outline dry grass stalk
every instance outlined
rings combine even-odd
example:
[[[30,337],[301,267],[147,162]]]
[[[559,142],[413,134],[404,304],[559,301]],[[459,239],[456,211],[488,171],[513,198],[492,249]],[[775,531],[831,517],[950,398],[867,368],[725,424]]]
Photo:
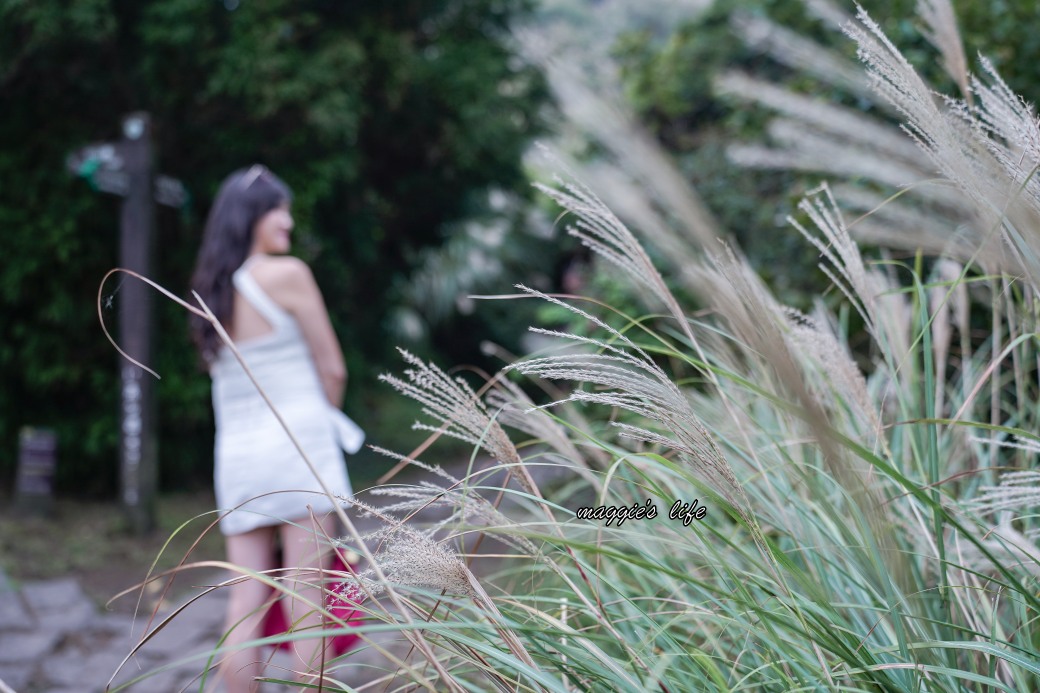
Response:
[[[872,102],[873,96],[868,80],[864,77],[859,65],[847,60],[831,50],[765,18],[745,13],[738,13],[733,16],[732,24],[736,33],[749,47],[763,51],[781,63],[797,71],[811,75],[829,84],[847,89],[854,94]]]
[[[534,295],[567,308],[602,329],[612,337],[613,343],[592,338],[537,328],[533,331],[588,345],[599,353],[571,354],[527,359],[509,367],[525,374],[552,380],[570,381],[598,387],[603,390],[577,389],[562,401],[585,402],[623,409],[663,426],[672,437],[638,426],[619,424],[625,436],[664,446],[677,451],[741,512],[747,512],[747,500],[731,468],[677,386],[649,355],[621,333],[593,316],[571,305],[526,287],[518,287]]]
[[[950,107],[943,109],[931,91],[908,62],[863,10],[857,15],[861,26],[848,26],[845,31],[858,45],[858,53],[868,69],[874,89],[895,107],[905,119],[905,129],[929,157],[940,174],[955,184],[973,202],[976,231],[974,242],[979,249],[1001,258],[999,269],[1015,274],[1026,274],[1034,288],[1040,287],[1040,208],[1038,204],[1038,185],[1032,176],[1038,162],[1035,144],[1040,138],[1031,110],[1003,84],[989,65],[983,64],[992,81],[988,85],[972,79],[972,91],[977,97],[977,106],[947,101]]]
[[[497,507],[474,490],[467,489],[462,480],[457,479],[438,466],[431,466],[412,459],[411,464],[426,470],[448,481],[450,485],[446,487],[421,480],[417,485],[389,486],[374,488],[369,491],[369,495],[402,499],[396,502],[378,507],[379,516],[389,520],[394,513],[406,513],[409,518],[428,508],[449,508],[451,513],[428,528],[426,532],[429,536],[451,524],[497,530],[491,533],[492,537],[532,557],[539,553],[537,547],[517,530],[518,525],[499,511]],[[400,456],[378,448],[376,450],[395,457]]]
[[[609,83],[593,90],[580,75],[564,62],[546,54],[536,46],[529,35],[523,35],[521,41],[527,54],[542,66],[558,102],[568,119],[606,148],[618,162],[621,168],[630,173],[646,191],[650,191],[654,199],[679,220],[674,233],[682,242],[701,248],[708,247],[725,233],[700,197],[660,144],[651,136],[626,112],[619,99],[611,101],[601,95],[606,91],[620,92],[619,88]]]
[[[417,421],[413,425],[413,429],[442,433],[479,447],[516,471],[523,487],[534,496],[538,494],[536,486],[525,469],[523,461],[512,442],[497,421],[493,419],[483,401],[461,377],[452,378],[432,363],[425,363],[405,350],[398,349],[404,360],[413,367],[405,370],[406,380],[387,374],[379,375],[379,380],[388,383],[398,391],[423,405],[423,413],[444,425],[434,426]]]
[[[857,110],[824,101],[810,95],[799,93],[740,71],[727,71],[714,79],[714,91],[719,94],[737,98],[745,102],[757,103],[785,115],[818,131],[824,131],[867,147],[878,156],[887,161],[913,165],[916,169],[922,159],[920,151],[909,142],[897,127],[883,123]]]
[[[967,64],[954,10],[949,0],[918,0],[917,12],[925,22],[924,36],[941,54],[943,68],[958,86],[963,97],[970,102],[971,94],[968,83],[968,73]]]

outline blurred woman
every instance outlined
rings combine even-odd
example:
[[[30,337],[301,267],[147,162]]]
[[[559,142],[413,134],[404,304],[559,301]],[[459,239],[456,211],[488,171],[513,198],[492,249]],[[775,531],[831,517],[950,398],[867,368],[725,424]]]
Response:
[[[352,495],[340,444],[354,451],[360,444],[360,431],[346,428],[340,408],[347,376],[342,353],[318,287],[306,263],[289,255],[293,225],[290,189],[270,171],[259,165],[232,173],[222,184],[209,214],[191,285],[226,329],[252,373],[334,495],[348,499]],[[194,315],[191,326],[194,340],[211,375],[216,431],[215,454],[215,488],[218,507],[226,512],[220,521],[230,563],[257,572],[279,569],[276,540],[280,538],[283,564],[292,569],[287,586],[302,599],[289,598],[288,615],[296,630],[319,626],[321,616],[303,602],[322,603],[315,569],[322,567],[326,537],[334,532],[333,501],[326,496],[290,438],[230,350],[223,345],[212,324]],[[268,585],[247,578],[230,588],[224,645],[232,650],[223,665],[222,674],[228,693],[254,692],[261,669],[259,648],[238,646],[259,637],[264,605],[271,595]],[[295,649],[302,670],[317,666],[321,639],[298,640]]]

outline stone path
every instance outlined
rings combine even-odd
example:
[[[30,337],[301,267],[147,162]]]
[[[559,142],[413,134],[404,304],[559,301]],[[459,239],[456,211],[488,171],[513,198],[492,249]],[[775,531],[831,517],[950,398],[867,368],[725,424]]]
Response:
[[[219,588],[188,604],[193,597],[225,578],[221,571],[207,573],[186,574],[178,578],[177,599],[169,601],[149,626],[150,611],[145,610],[136,618],[131,614],[105,611],[94,604],[73,577],[26,583],[16,589],[0,575],[0,693],[102,693],[107,690],[126,690],[132,693],[179,693],[183,691],[223,693],[213,669],[205,682],[201,681],[210,657],[224,632],[223,624],[227,594]],[[358,687],[396,667],[373,644],[402,658],[410,648],[400,635],[388,632],[370,635],[331,675],[336,681]],[[266,676],[289,680],[295,659],[289,652],[265,648]],[[146,632],[152,632],[167,616],[183,606],[182,610],[143,644],[133,658],[124,661]],[[290,688],[268,683],[262,692],[286,691]]]
[[[0,678],[11,689],[20,693],[90,693],[104,690],[110,679],[143,631],[143,624],[124,614],[106,613],[97,608],[72,577],[53,580],[27,583],[16,591],[8,584],[0,594]],[[206,642],[217,642],[222,597],[213,595],[220,605],[202,609],[189,609],[140,654],[138,662],[129,664],[115,681],[116,685],[131,680],[142,670],[147,671],[167,663],[172,654],[188,654],[192,647],[201,649]],[[155,691],[180,690],[201,670],[199,664],[191,663],[156,676],[143,690]]]
[[[149,613],[137,619],[127,614],[104,612],[95,606],[72,577],[26,584],[16,591],[8,586],[0,595],[0,681],[15,693],[92,693],[105,691],[111,680],[112,689],[129,684],[125,690],[143,693],[168,693],[203,690],[215,693],[221,690],[213,674],[204,685],[201,676],[208,664],[207,659],[222,635],[226,593],[217,589],[186,607],[142,647],[133,658],[123,662],[144,633]],[[375,667],[386,668],[384,657],[367,646],[352,653],[350,666],[337,670],[336,679],[354,686],[363,684]],[[268,675],[275,678],[292,678],[286,672],[293,665],[293,657],[285,652],[274,653],[269,648],[264,653],[270,656]],[[382,646],[399,651],[404,647],[393,635],[379,636]],[[153,626],[174,609],[164,609]],[[191,597],[189,591],[181,603]],[[277,690],[272,684],[266,690]]]
[[[128,614],[103,611],[90,600],[73,577],[27,583],[14,587],[0,571],[0,693],[103,693],[109,685],[136,693],[178,693],[182,691],[222,692],[212,674],[203,687],[200,677],[207,667],[207,654],[213,651],[222,635],[226,593],[218,589],[189,605],[143,646],[131,660],[123,662],[143,634],[150,612],[136,618]],[[396,669],[376,647],[364,646],[352,652],[334,678],[357,688],[388,670]],[[179,576],[177,598],[161,611],[155,624],[206,586],[222,580],[220,572]],[[294,660],[288,653],[280,652],[271,656],[267,676],[292,679],[286,672]],[[371,637],[380,646],[399,656],[409,649],[398,634],[388,633]],[[487,541],[483,547],[490,552],[502,551],[495,541]],[[358,529],[363,532],[370,530],[377,521],[369,518]],[[284,686],[268,685],[264,692],[289,690]],[[536,473],[540,486],[547,472]],[[507,514],[515,517],[516,509],[503,508]]]

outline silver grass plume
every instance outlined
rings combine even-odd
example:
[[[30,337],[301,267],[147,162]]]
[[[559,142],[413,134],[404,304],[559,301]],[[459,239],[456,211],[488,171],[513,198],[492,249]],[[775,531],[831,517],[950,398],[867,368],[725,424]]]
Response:
[[[1040,471],[1028,470],[1002,473],[997,486],[984,486],[980,488],[981,494],[968,504],[979,514],[1020,514],[1040,508]],[[1034,458],[1040,456],[1040,441],[1019,438],[1013,441],[994,441],[990,439],[972,438],[972,442],[981,443],[1019,450]],[[1032,538],[1040,538],[1040,529],[1035,529],[1029,533]],[[1002,520],[1005,525],[1007,520]]]
[[[386,591],[388,586],[400,586],[441,591],[468,596],[497,623],[502,623],[503,618],[494,602],[465,564],[446,541],[437,542],[430,533],[422,532],[395,522],[379,510],[354,500],[356,505],[388,522],[388,526],[364,538],[377,543],[378,548],[373,556],[378,571],[373,568],[345,577],[344,582],[338,593],[341,599],[356,601],[366,592],[374,596]],[[537,667],[521,641],[507,628],[495,627],[508,647],[524,664],[533,668]],[[381,574],[385,582],[376,578]]]
[[[643,248],[630,231],[594,193],[578,182],[568,183],[555,176],[559,189],[541,185],[535,185],[577,217],[577,224],[568,228],[568,232],[579,238],[584,245],[625,272],[637,288],[647,290],[663,303],[679,325],[692,348],[702,363],[708,363],[708,357],[693,332],[688,319]],[[714,385],[730,417],[738,426],[747,446],[747,452],[753,459],[756,453],[745,432],[739,426],[740,417],[730,401],[731,397],[711,369],[701,368],[704,377]]]
[[[1035,514],[1040,505],[1040,471],[1026,470],[1000,474],[998,486],[985,485],[980,488],[980,495],[963,503],[963,507],[980,515],[996,515],[996,525],[989,527],[980,539],[983,546],[1000,561],[1006,564],[1014,562],[1031,574],[1040,575],[1040,528],[1034,528],[1021,532],[1014,527],[1013,522],[1020,517]],[[971,442],[1014,449],[1033,457],[1040,455],[1040,441],[1020,438],[1013,440],[996,441],[990,438],[971,437]],[[962,563],[975,567],[990,566],[991,562],[975,545],[963,549]]]
[[[933,176],[932,166],[924,155],[897,126],[884,123],[859,111],[821,101],[737,71],[730,71],[715,79],[715,92],[747,102],[759,104],[786,116],[770,123],[768,133],[775,146],[742,143],[730,145],[726,153],[733,162],[744,167],[812,172],[847,178],[866,178],[889,188],[900,188]],[[909,190],[915,198],[926,201],[946,218],[963,219],[970,216],[972,209],[961,196],[947,186],[919,185]],[[886,202],[886,207],[909,207],[903,196]]]
[[[975,499],[973,504],[978,512],[991,513],[1010,510],[1025,510],[1040,507],[1040,471],[1022,471],[1005,473],[1000,476],[1000,482],[998,486],[981,486],[982,495]]]
[[[497,418],[503,425],[512,427],[529,435],[550,447],[579,474],[598,492],[601,488],[600,478],[590,471],[586,457],[595,462],[603,462],[600,449],[586,449],[583,453],[578,450],[568,433],[566,427],[536,405],[518,385],[504,378],[498,380],[485,397],[488,407],[498,412]]]
[[[591,188],[599,191],[600,195],[610,200],[619,217],[634,228],[639,229],[651,246],[657,249],[662,260],[667,263],[667,269],[677,274],[698,256],[700,245],[692,242],[684,235],[677,232],[667,213],[662,210],[662,205],[656,202],[647,189],[620,167],[603,161],[580,162],[557,152],[554,156],[564,164],[567,170],[578,172],[580,176]]]
[[[621,98],[608,99],[602,95],[606,90],[620,96],[621,90],[615,79],[606,74],[596,88],[592,88],[570,65],[539,45],[534,32],[519,32],[520,43],[526,55],[542,67],[558,103],[570,121],[609,151],[618,162],[620,167],[637,178],[641,186],[652,193],[653,198],[680,221],[675,234],[680,242],[703,248],[725,233],[712,214],[664,148],[627,113]]]
[[[763,51],[782,64],[812,76],[834,86],[843,87],[858,96],[873,101],[870,85],[857,65],[831,50],[767,19],[746,13],[737,13],[733,16],[732,24],[736,34],[748,47]]]
[[[820,253],[822,258],[819,267],[831,281],[846,297],[861,316],[874,340],[883,347],[883,353],[905,354],[910,350],[909,322],[905,314],[908,309],[899,295],[889,294],[892,287],[883,274],[866,268],[858,247],[828,186],[824,184],[809,193],[797,206],[807,215],[823,238],[819,238],[794,218],[787,219]]]
[[[737,342],[742,345],[751,362],[764,369],[762,376],[771,379],[780,389],[777,394],[784,394],[784,390],[801,406],[805,422],[812,428],[829,464],[836,465],[842,457],[831,439],[825,405],[810,389],[803,358],[807,354],[792,340],[793,332],[809,329],[803,322],[792,318],[792,313],[778,303],[747,261],[730,248],[726,255],[692,270],[700,284],[700,292],[726,324]]]
[[[472,576],[464,563],[450,547],[421,532],[395,524],[371,536],[380,543],[374,557],[387,580],[395,586],[447,591],[451,593],[475,596],[471,583]],[[346,582],[360,584],[373,595],[382,593],[387,587],[375,578],[375,571],[371,568],[358,573]],[[348,586],[348,593],[353,593]]]
[[[1009,88],[986,57],[979,58],[988,82],[972,76],[970,92],[976,96],[975,104],[955,104],[955,111],[971,125],[977,137],[995,159],[1002,175],[998,180],[1007,189],[999,188],[992,196],[992,204],[1003,204],[1001,219],[1006,243],[1031,278],[1034,290],[1040,290],[1040,186],[1036,175],[1040,165],[1040,123],[1032,107]]]
[[[738,72],[730,72],[715,80],[716,91],[775,110],[786,117],[770,124],[768,131],[774,145],[740,143],[727,147],[728,157],[738,165],[753,168],[801,171],[849,179],[868,179],[884,187],[904,190],[888,199],[881,198],[868,206],[863,201],[866,191],[845,186],[839,194],[844,202],[848,194],[860,200],[854,206],[870,215],[856,223],[857,235],[866,239],[914,249],[924,246],[937,253],[947,252],[962,261],[974,259],[976,252],[984,267],[996,267],[1002,259],[998,248],[978,243],[978,230],[973,230],[966,239],[963,232],[950,233],[957,225],[976,218],[975,205],[947,184],[921,183],[935,177],[935,167],[926,154],[894,126],[856,110],[821,102],[787,88],[779,87]],[[829,25],[836,25],[844,13],[822,0],[806,1],[811,13],[818,15]],[[902,229],[887,229],[877,219],[900,217]],[[925,217],[923,225],[908,222],[908,216]],[[922,201],[927,205],[928,215],[917,212]]]
[[[858,46],[857,54],[868,69],[868,75],[872,89],[896,109],[906,120],[904,128],[931,156],[942,155],[953,157],[950,161],[939,161],[941,170],[963,168],[965,154],[961,147],[963,131],[954,130],[954,121],[944,114],[934,93],[923,81],[912,66],[865,11],[860,9],[857,16],[864,29],[852,23],[843,30]]]
[[[980,252],[970,233],[954,220],[970,218],[970,211],[965,208],[962,197],[954,200],[948,195],[929,195],[926,190],[938,191],[944,189],[937,186],[923,186],[914,189],[915,196],[928,204],[923,205],[903,203],[904,197],[887,197],[853,184],[834,184],[833,195],[842,202],[843,207],[861,216],[851,223],[849,229],[859,241],[890,248],[911,247],[915,250],[922,249],[927,253],[956,259],[966,263]],[[984,264],[993,265],[997,259],[980,253],[979,258]]]
[[[846,133],[840,135],[827,132],[812,124],[790,119],[774,119],[767,127],[768,136],[783,147],[774,149],[751,145],[730,146],[727,150],[730,158],[740,165],[761,168],[783,168],[819,172],[845,177],[863,177],[890,187],[906,186],[921,179],[921,169],[877,150],[866,141],[850,141]],[[953,194],[935,186],[918,188],[917,193],[944,203],[952,202]]]
[[[438,429],[422,424],[416,424],[425,430],[452,431],[454,436],[480,446],[516,472],[522,487],[540,501],[541,494],[512,443],[497,421],[491,418],[486,408],[469,386],[460,379],[452,379],[433,364],[425,364],[406,351],[400,350],[407,362],[416,367],[405,371],[409,382],[389,375],[380,376],[380,380],[387,382],[404,394],[423,404],[426,414],[443,422],[443,429]],[[430,551],[431,562],[444,559],[448,577],[456,587],[461,585],[461,578],[473,578],[463,564],[463,572],[442,554]],[[467,583],[471,594],[487,611],[497,615],[497,607],[475,579]],[[562,579],[571,585],[574,592],[591,613],[596,613],[596,608],[555,562],[548,560],[547,565]],[[641,667],[645,668],[642,658],[626,643],[621,635],[609,621],[603,620],[602,624]],[[562,531],[546,503],[540,502],[540,506],[549,520],[549,527],[563,539]],[[528,663],[531,659],[520,643],[512,638],[508,630],[500,631]],[[398,562],[399,552],[390,557],[392,567],[404,565],[407,570],[407,562]],[[426,536],[418,543],[422,546],[436,545]]]
[[[504,425],[508,425],[532,436],[549,445],[565,459],[574,462],[580,462],[582,457],[562,425],[555,421],[542,410],[538,409],[522,389],[514,383],[506,379],[500,379],[487,395],[486,399],[487,405],[499,412],[498,418]]]
[[[986,270],[1028,274],[1036,287],[1040,274],[1040,185],[1033,174],[1040,160],[1034,154],[1040,134],[1029,106],[1009,91],[986,60],[981,60],[987,83],[968,78],[955,18],[949,0],[921,0],[919,7],[929,38],[942,55],[947,69],[959,85],[966,101],[960,102],[936,96],[863,11],[859,15],[865,29],[846,23],[844,31],[856,40],[875,92],[883,97],[877,105],[888,106],[907,121],[903,128],[922,151],[920,159],[914,159],[888,135],[876,136],[895,128],[883,125],[855,127],[852,120],[871,120],[859,114],[842,115],[839,107],[814,105],[806,97],[741,76],[725,76],[716,84],[720,90],[774,108],[789,118],[770,125],[769,132],[781,147],[742,144],[728,148],[732,161],[747,167],[815,172],[835,176],[869,179],[887,186],[915,185],[884,203],[886,207],[909,208],[913,200],[924,200],[945,228],[930,222],[922,229],[906,223],[902,232],[888,231],[869,217],[856,225],[865,237],[903,247],[946,253],[962,262],[977,262]],[[745,36],[756,36],[771,54],[804,72],[823,78],[804,58],[796,36],[760,18],[744,18]],[[810,11],[832,26],[842,13],[825,0],[803,0]],[[942,185],[918,183],[934,177],[937,170],[945,180]],[[859,207],[874,216],[876,209]],[[796,48],[789,50],[779,47],[789,43]],[[829,53],[818,46],[817,55]],[[823,115],[833,109],[833,118]]]
[[[921,159],[921,154],[896,127],[885,124],[856,110],[822,101],[809,95],[797,93],[741,71],[732,70],[721,74],[714,80],[714,91],[719,94],[737,98],[743,101],[758,103],[813,127],[866,145],[886,158],[917,166]]]
[[[834,432],[840,429],[832,419],[827,406],[808,385],[813,381],[807,368],[827,365],[805,363],[812,355],[805,353],[792,338],[790,320],[746,260],[731,250],[727,256],[696,269],[696,274],[701,282],[701,295],[711,301],[716,314],[722,317],[737,341],[742,344],[748,359],[761,370],[760,378],[771,380],[777,388],[776,393],[796,405],[800,416],[819,448],[823,464],[868,522],[875,537],[882,544],[890,543],[892,519],[884,510],[882,499],[867,466],[858,459],[847,454],[845,448],[837,443]],[[879,581],[905,578],[905,566],[899,563],[901,556],[894,551],[882,553],[891,562],[885,566],[876,566]],[[838,380],[848,375],[836,374]]]
[[[421,480],[417,485],[390,485],[369,489],[369,495],[400,499],[395,503],[379,506],[378,513],[383,518],[392,518],[394,513],[404,513],[411,516],[428,508],[448,508],[450,514],[426,529],[426,533],[431,535],[452,524],[457,524],[496,530],[489,533],[492,537],[531,556],[537,555],[538,551],[534,544],[515,529],[518,525],[497,509],[491,502],[440,467],[428,465],[417,460],[408,460],[412,464],[446,480],[450,485],[442,486]],[[402,457],[377,447],[377,451],[401,459]]]
[[[412,429],[443,433],[483,449],[492,456],[513,469],[526,490],[537,496],[537,489],[523,465],[523,461],[512,442],[499,423],[492,417],[483,401],[461,377],[452,378],[433,363],[424,363],[406,350],[398,349],[406,363],[413,367],[405,370],[406,380],[387,374],[380,375],[379,380],[387,383],[400,392],[421,404],[423,413],[441,423],[440,427],[416,421]]]
[[[688,400],[671,379],[646,353],[623,334],[581,309],[527,287],[518,286],[524,291],[566,308],[609,333],[612,342],[539,328],[531,328],[536,332],[584,344],[594,348],[599,353],[569,354],[527,359],[509,367],[527,375],[533,375],[550,380],[564,380],[604,388],[600,390],[577,389],[561,402],[587,402],[626,410],[662,426],[672,436],[630,424],[617,424],[624,436],[675,450],[742,514],[747,512],[747,500],[728,462],[691,408]]]
[[[941,53],[943,68],[959,87],[964,98],[970,100],[971,96],[969,89],[967,63],[954,10],[949,0],[919,0],[917,10],[925,24],[924,36]]]
[[[568,182],[555,175],[554,180],[559,187],[551,187],[538,183],[534,186],[576,216],[576,222],[568,228],[568,233],[579,239],[581,243],[622,270],[637,286],[647,290],[665,305],[684,331],[693,346],[697,345],[684,313],[645,251],[629,230],[599,198],[585,186],[575,181]]]
[[[1035,576],[1040,576],[1040,549],[1037,545],[1038,535],[1034,532],[1027,536],[1014,527],[1009,515],[1005,515],[997,525],[987,530],[981,539],[981,544],[996,560],[1002,566],[1015,566]],[[992,568],[994,562],[977,547],[973,545],[962,549],[964,565],[972,566],[977,570],[981,567]]]
[[[802,358],[803,368],[819,370],[818,377],[807,377],[806,381],[809,385],[815,398],[826,406],[833,416],[843,415],[851,427],[860,431],[864,442],[869,446],[881,439],[882,426],[879,413],[869,395],[866,379],[845,346],[839,339],[830,320],[819,310],[814,318],[791,309],[786,309],[785,314],[791,342]]]
[[[977,136],[1001,165],[1015,185],[1026,188],[1020,200],[1035,210],[1040,208],[1040,183],[1035,175],[1040,162],[1040,125],[1033,107],[1012,91],[999,75],[990,61],[980,56],[981,67],[988,78],[987,83],[974,76],[971,81],[971,92],[978,98],[975,105],[957,104],[956,112],[972,125]]]
[[[996,254],[1002,249],[1006,251],[999,268],[1018,274],[1027,274],[1034,288],[1040,287],[1040,218],[1035,191],[1017,184],[1022,168],[1032,172],[1038,162],[1034,159],[1008,169],[1013,157],[1003,161],[999,153],[1008,144],[977,136],[982,131],[1029,140],[1037,130],[1036,123],[1022,124],[1029,109],[996,78],[993,85],[988,87],[973,80],[973,91],[980,101],[974,108],[947,100],[948,109],[940,109],[938,100],[909,63],[862,8],[857,17],[863,27],[848,25],[845,32],[858,44],[858,54],[867,67],[874,89],[894,106],[905,119],[904,128],[929,157],[940,174],[955,184],[974,203],[977,231],[975,242],[979,248]],[[1015,117],[1009,121],[1005,120],[1009,113]],[[1024,155],[1030,153],[1027,148],[1019,152]]]

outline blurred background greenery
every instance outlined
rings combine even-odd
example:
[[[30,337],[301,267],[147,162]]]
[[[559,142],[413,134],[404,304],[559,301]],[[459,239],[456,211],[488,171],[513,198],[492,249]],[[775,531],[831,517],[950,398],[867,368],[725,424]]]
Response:
[[[716,233],[736,238],[781,299],[798,307],[823,286],[813,249],[784,227],[797,199],[822,178],[803,172],[742,169],[725,155],[729,143],[764,138],[769,120],[763,110],[714,93],[714,78],[736,67],[804,92],[822,93],[809,76],[738,36],[741,18],[767,18],[851,60],[850,43],[821,20],[814,0],[661,1],[636,3],[615,0],[412,0],[394,3],[272,0],[0,0],[0,224],[7,234],[6,257],[0,275],[0,489],[13,486],[20,427],[51,426],[59,435],[58,492],[112,498],[116,487],[118,386],[115,353],[99,330],[94,303],[100,277],[117,263],[118,203],[65,172],[65,156],[86,143],[116,138],[120,116],[136,109],[150,111],[156,128],[157,170],[184,182],[192,198],[183,211],[158,210],[159,259],[155,280],[184,295],[211,196],[222,177],[236,167],[262,161],[294,187],[297,253],[311,263],[325,294],[352,373],[346,407],[379,445],[406,452],[424,439],[408,430],[415,406],[374,381],[379,372],[398,366],[394,345],[448,362],[494,371],[501,363],[483,343],[522,353],[525,327],[539,318],[531,301],[473,302],[472,293],[512,293],[515,282],[550,291],[565,290],[564,274],[584,259],[529,184],[546,176],[528,153],[538,138],[579,166],[624,166],[627,145],[574,116],[564,101],[578,92],[565,86],[553,93],[547,74],[564,66],[635,130],[646,133],[703,201]],[[159,373],[161,489],[208,488],[212,470],[212,428],[208,378],[197,368],[182,309],[160,300],[156,362]],[[1032,0],[956,1],[968,55],[985,52],[1015,92],[1032,95],[1040,84],[1040,11]],[[935,84],[944,78],[912,19],[913,0],[874,1],[862,3]],[[366,452],[351,463],[354,478],[371,479],[387,465]],[[852,92],[832,89],[827,98],[867,112],[875,108]],[[613,280],[589,269],[600,296]]]
[[[0,364],[5,386],[0,397],[0,471],[6,483],[12,479],[19,426],[52,426],[60,437],[59,490],[111,495],[116,483],[117,403],[116,355],[99,330],[94,305],[99,279],[117,263],[118,203],[65,172],[63,163],[68,152],[90,142],[117,138],[120,115],[140,108],[151,113],[156,133],[157,171],[184,181],[192,200],[182,214],[159,209],[157,282],[184,295],[209,204],[220,180],[234,168],[262,161],[289,183],[295,192],[296,252],[312,263],[341,338],[352,377],[347,405],[377,441],[404,447],[411,414],[372,385],[400,339],[419,352],[435,348],[461,362],[478,352],[461,325],[479,317],[427,325],[407,303],[409,281],[429,254],[458,233],[460,219],[511,224],[491,202],[491,189],[529,198],[520,159],[531,138],[542,131],[546,89],[538,72],[510,51],[503,39],[510,23],[531,11],[526,0],[427,1],[398,3],[265,0],[62,1],[31,3],[0,2],[0,180],[0,222],[11,234],[0,283],[2,314]],[[171,302],[158,301],[156,369],[159,373],[161,488],[209,483],[212,465],[212,429],[208,378],[199,371],[186,332],[185,313]]]

